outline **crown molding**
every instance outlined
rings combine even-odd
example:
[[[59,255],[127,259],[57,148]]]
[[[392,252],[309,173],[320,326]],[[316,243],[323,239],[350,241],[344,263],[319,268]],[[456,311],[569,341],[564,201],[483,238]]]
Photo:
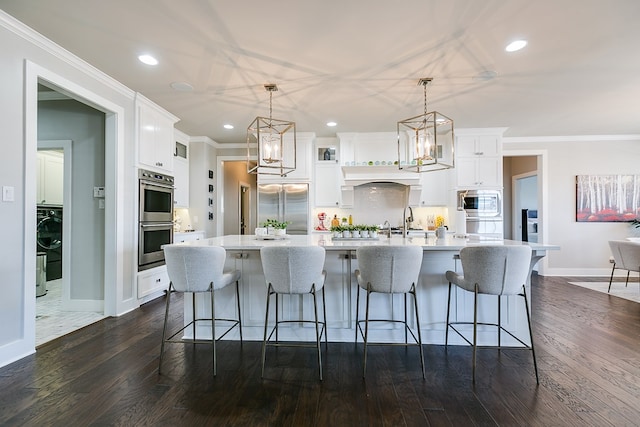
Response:
[[[122,95],[133,99],[136,92],[70,52],[42,35],[15,18],[0,9],[0,26],[29,42],[62,61],[78,70],[91,76],[106,86],[114,90]]]
[[[640,140],[640,134],[626,134],[624,135],[584,135],[562,136],[547,136],[525,137],[502,137],[502,143],[536,143],[559,142],[592,142],[615,141],[635,141]]]

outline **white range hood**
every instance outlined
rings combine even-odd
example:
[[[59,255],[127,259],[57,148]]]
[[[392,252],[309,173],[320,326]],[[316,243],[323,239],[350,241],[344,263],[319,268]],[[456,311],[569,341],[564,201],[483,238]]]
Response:
[[[394,183],[406,186],[408,190],[408,203],[411,205],[419,205],[422,188],[420,174],[414,172],[410,172],[399,170],[397,166],[392,165],[386,166],[373,166],[342,166],[343,180],[344,183],[341,188],[342,192],[342,199],[344,204],[350,205],[349,201],[353,201],[353,193],[355,187],[366,184],[381,183]]]

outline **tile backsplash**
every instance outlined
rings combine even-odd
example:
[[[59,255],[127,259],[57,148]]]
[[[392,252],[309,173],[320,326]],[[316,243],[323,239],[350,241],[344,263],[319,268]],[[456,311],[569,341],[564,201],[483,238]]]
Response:
[[[385,220],[389,221],[392,227],[398,227],[402,225],[403,213],[408,197],[408,187],[400,184],[385,182],[361,185],[354,188],[354,207],[349,209],[331,208],[318,208],[313,210],[314,217],[312,223],[314,229],[319,223],[318,214],[323,211],[327,218],[324,222],[325,227],[329,228],[332,218],[336,215],[340,218],[352,215],[354,224],[383,224]],[[444,207],[416,207],[412,206],[414,219],[413,228],[427,228],[427,216],[432,215],[442,215],[445,219],[445,225],[448,225],[448,209]]]

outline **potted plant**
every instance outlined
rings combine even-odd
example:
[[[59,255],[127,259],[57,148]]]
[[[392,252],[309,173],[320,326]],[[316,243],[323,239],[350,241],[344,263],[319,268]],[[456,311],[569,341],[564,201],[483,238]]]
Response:
[[[359,225],[357,226],[360,231],[360,234],[362,238],[369,238],[369,228],[368,226],[363,224],[364,225]]]
[[[348,225],[340,227],[342,228],[342,237],[345,238],[351,238],[352,236],[351,228],[352,226],[351,226]]]
[[[279,221],[275,219],[268,219],[260,225],[267,228],[267,234],[272,234],[277,236],[281,236],[286,234],[286,228],[290,222],[286,221]]]
[[[360,232],[361,230],[359,226],[357,225],[351,225],[350,227],[353,239],[354,238],[360,238],[361,236]]]
[[[332,225],[330,228],[330,232],[332,233],[332,237],[336,238],[337,237],[341,237],[343,229],[342,228],[340,225]]]
[[[378,225],[370,225],[368,226],[369,234],[370,238],[377,238],[379,229]]]

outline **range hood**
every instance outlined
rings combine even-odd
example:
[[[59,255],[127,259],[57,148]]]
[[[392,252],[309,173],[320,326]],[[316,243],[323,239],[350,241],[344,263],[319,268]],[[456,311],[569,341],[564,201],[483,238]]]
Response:
[[[341,188],[343,204],[350,205],[349,201],[353,201],[353,193],[355,187],[366,184],[383,183],[393,183],[406,186],[408,191],[408,201],[410,205],[419,205],[422,188],[420,174],[399,170],[396,165],[374,166],[362,165],[364,166],[342,166],[343,180],[343,184]]]

